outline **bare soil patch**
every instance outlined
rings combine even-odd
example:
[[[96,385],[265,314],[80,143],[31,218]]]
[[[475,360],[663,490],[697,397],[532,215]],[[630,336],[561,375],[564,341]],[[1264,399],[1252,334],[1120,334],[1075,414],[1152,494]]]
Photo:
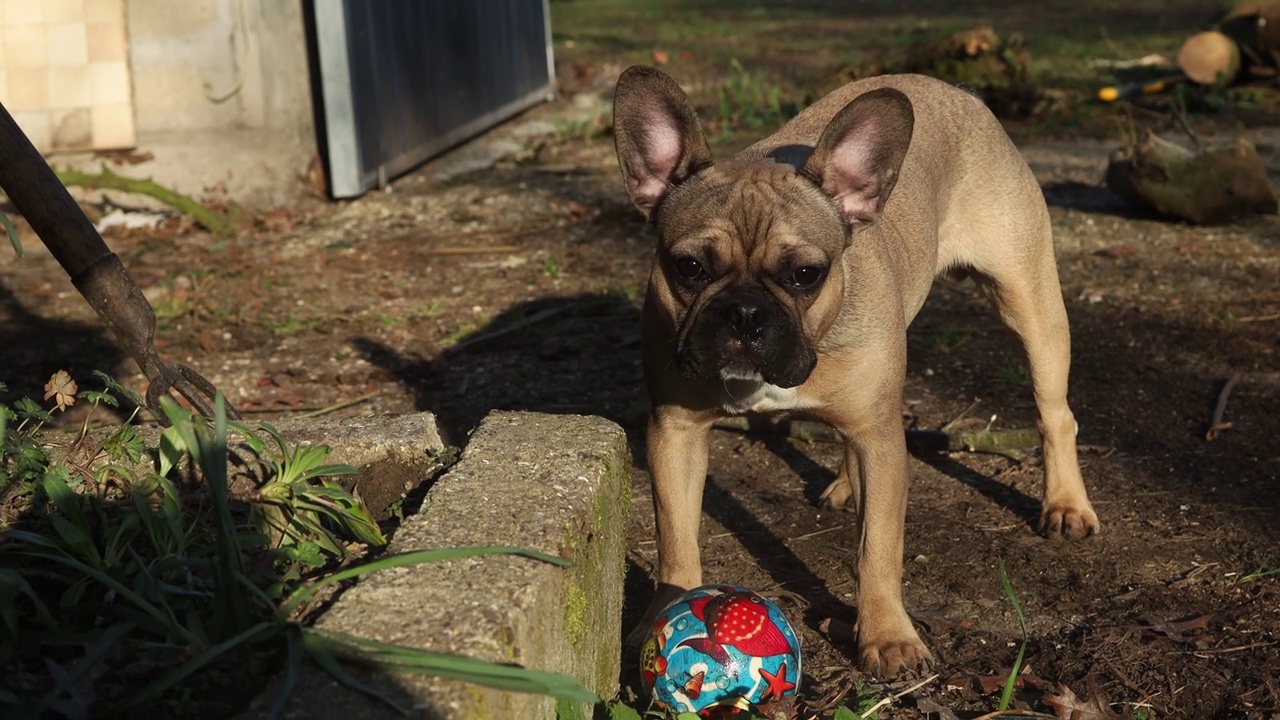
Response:
[[[932,702],[964,717],[990,710],[1017,651],[1018,627],[995,568],[1003,559],[1029,619],[1031,640],[1019,702],[1046,711],[1045,692],[1101,690],[1117,707],[1172,718],[1270,718],[1280,709],[1280,397],[1280,220],[1260,217],[1223,227],[1197,228],[1131,212],[1099,186],[1107,144],[1023,141],[1050,201],[1074,343],[1071,401],[1079,420],[1085,478],[1103,523],[1103,534],[1081,544],[1057,545],[1038,537],[1027,524],[1038,514],[1041,475],[1035,461],[971,454],[915,456],[906,542],[906,598],[938,660],[939,677],[888,712],[895,717],[925,717]],[[636,467],[626,625],[635,621],[647,602],[655,552],[642,441],[645,401],[640,368],[639,308],[654,239],[622,194],[609,138],[550,134],[531,142],[526,158],[441,183],[426,169],[354,202],[301,204],[261,216],[253,227],[228,238],[212,237],[179,220],[148,230],[112,230],[107,239],[159,309],[161,353],[203,371],[249,417],[274,418],[358,400],[334,413],[348,416],[431,410],[458,445],[486,412],[496,408],[600,414],[622,424],[634,440]],[[748,585],[781,600],[803,637],[810,706],[872,682],[851,672],[852,562],[857,548],[845,516],[819,509],[814,502],[836,468],[838,448],[761,433],[715,432],[702,539],[708,579]],[[1032,398],[1016,343],[970,283],[941,282],[910,332],[912,352],[904,409],[908,425],[933,429],[964,414],[1005,429],[1034,423]],[[30,231],[23,231],[28,257],[0,263],[0,367],[13,395],[32,394],[59,368],[83,379],[103,368],[134,388],[143,383]],[[1231,428],[1206,441],[1208,422],[1222,385],[1238,374],[1225,411]],[[1258,146],[1275,171],[1277,147],[1262,134]],[[529,115],[550,120],[566,112],[567,100]],[[621,679],[635,692],[639,686],[632,666]]]

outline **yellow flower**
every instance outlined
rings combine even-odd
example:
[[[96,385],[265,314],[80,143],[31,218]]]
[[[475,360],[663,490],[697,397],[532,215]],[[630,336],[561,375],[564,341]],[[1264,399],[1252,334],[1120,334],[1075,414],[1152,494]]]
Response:
[[[54,399],[56,407],[60,412],[75,404],[75,396],[78,391],[78,385],[65,370],[60,370],[53,375],[45,386],[44,400]]]

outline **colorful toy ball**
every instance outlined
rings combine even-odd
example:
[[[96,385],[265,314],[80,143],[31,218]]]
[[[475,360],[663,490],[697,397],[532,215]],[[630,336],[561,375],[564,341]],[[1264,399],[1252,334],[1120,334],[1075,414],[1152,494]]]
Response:
[[[729,585],[706,585],[689,591],[665,608],[657,618],[640,653],[641,683],[659,705],[672,712],[694,712],[706,717],[721,717],[756,708],[798,691],[802,668],[800,644],[789,622],[775,603],[748,589]]]

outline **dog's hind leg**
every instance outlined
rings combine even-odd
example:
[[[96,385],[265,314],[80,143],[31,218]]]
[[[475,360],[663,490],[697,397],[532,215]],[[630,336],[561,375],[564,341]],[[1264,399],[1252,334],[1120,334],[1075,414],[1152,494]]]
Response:
[[[856,463],[851,463],[846,460],[842,460],[835,480],[830,483],[820,496],[819,505],[825,508],[846,510],[857,514],[860,503],[860,480],[857,474]]]
[[[1068,379],[1070,360],[1070,332],[1059,283],[1048,220],[1046,216],[1032,231],[1041,235],[1031,245],[1020,242],[1005,246],[1005,254],[987,267],[974,267],[974,277],[992,300],[1004,322],[1020,338],[1029,366],[1043,447],[1045,483],[1040,530],[1050,537],[1078,538],[1097,533],[1100,523],[1089,501],[1078,464],[1076,440],[1077,424],[1067,401]]]

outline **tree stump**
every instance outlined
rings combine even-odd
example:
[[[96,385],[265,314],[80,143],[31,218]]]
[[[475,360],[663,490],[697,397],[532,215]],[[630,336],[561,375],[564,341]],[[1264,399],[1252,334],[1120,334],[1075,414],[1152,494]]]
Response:
[[[1233,81],[1239,72],[1241,62],[1240,49],[1234,40],[1220,32],[1212,30],[1195,34],[1188,38],[1180,48],[1177,57],[1177,64],[1184,74],[1192,81],[1202,85],[1209,85],[1217,83],[1228,84]]]
[[[1256,213],[1278,214],[1277,197],[1253,144],[1241,138],[1232,145],[1191,149],[1149,133],[1141,144],[1119,149],[1112,154],[1105,178],[1108,187],[1132,204],[1182,218],[1195,224],[1221,224],[1245,214]]]

